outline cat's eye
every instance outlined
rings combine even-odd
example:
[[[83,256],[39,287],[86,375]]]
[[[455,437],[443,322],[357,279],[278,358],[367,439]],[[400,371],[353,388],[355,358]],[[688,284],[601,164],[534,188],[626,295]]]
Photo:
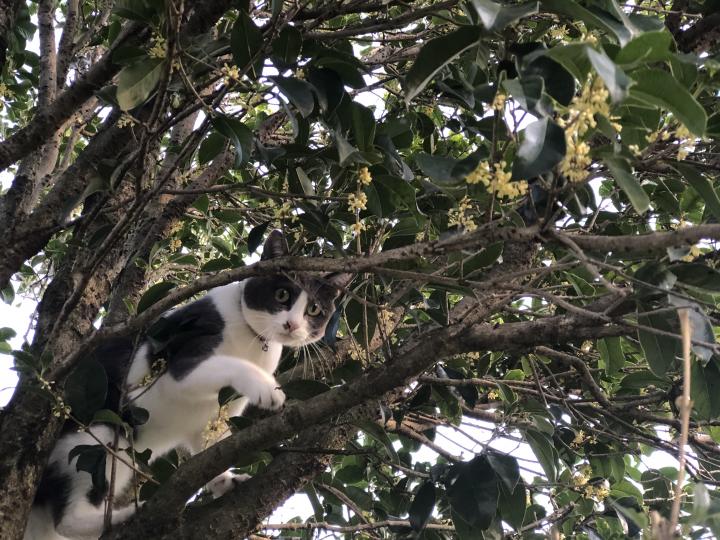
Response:
[[[313,303],[308,306],[308,307],[306,311],[308,315],[314,317],[320,315],[322,312],[322,310],[318,304],[314,303]]]
[[[290,296],[290,292],[286,289],[284,288],[280,288],[275,291],[275,300],[281,303],[285,303],[289,300]]]

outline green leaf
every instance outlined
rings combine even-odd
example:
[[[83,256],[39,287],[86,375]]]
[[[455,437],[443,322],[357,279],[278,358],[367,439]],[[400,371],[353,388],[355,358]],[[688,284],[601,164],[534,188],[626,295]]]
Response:
[[[3,327],[1,328],[0,329],[0,341],[5,341],[13,338],[16,336],[16,332],[14,329],[7,327]]]
[[[312,114],[315,105],[315,101],[311,85],[308,82],[295,78],[278,77],[269,78],[276,84],[278,88],[290,101],[300,113],[305,118]]]
[[[241,12],[236,21],[231,33],[231,48],[235,64],[238,68],[242,70],[248,67],[248,75],[252,78],[256,78],[260,75],[262,67],[262,56],[259,54],[262,48],[262,33],[246,12]]]
[[[456,185],[462,182],[462,178],[455,173],[458,160],[449,157],[427,154],[422,152],[415,155],[414,158],[417,165],[424,174],[440,185]]]
[[[577,80],[584,83],[592,66],[586,53],[586,46],[578,44],[570,44],[562,46],[556,46],[544,52],[544,54],[563,66]]]
[[[146,101],[158,83],[164,66],[164,60],[155,58],[146,58],[141,61],[126,67],[121,70],[118,76],[117,95],[117,100],[121,109],[125,111],[132,109],[140,105]]]
[[[336,131],[335,134],[335,139],[337,147],[339,166],[344,167],[354,162],[364,162],[365,160],[361,158],[358,148],[349,143],[345,137],[340,133]]]
[[[513,166],[512,177],[517,180],[522,179],[528,180],[549,171],[564,158],[566,151],[566,143],[564,130],[548,118],[545,118],[532,123],[523,131],[524,135]]]
[[[517,461],[514,457],[491,450],[489,450],[486,455],[489,462],[494,472],[510,493],[513,492],[520,479],[520,473]]]
[[[235,166],[239,167],[248,162],[252,150],[253,134],[249,128],[237,119],[223,115],[212,118],[212,125],[222,134],[229,139],[234,146],[236,151],[235,160]]]
[[[457,513],[467,523],[481,530],[488,529],[497,511],[499,491],[495,476],[486,456],[477,456],[472,461],[456,463],[448,472],[445,482],[447,495],[453,511]]]
[[[120,417],[114,411],[107,409],[102,409],[95,412],[92,419],[91,423],[101,423],[114,425],[120,427],[124,430],[127,426]]]
[[[351,105],[352,119],[352,132],[356,143],[359,149],[366,152],[372,150],[376,127],[376,121],[372,111],[368,108],[358,103],[353,102]]]
[[[84,471],[90,473],[93,486],[96,490],[102,493],[107,489],[106,464],[107,452],[103,445],[79,445],[73,448],[69,453],[69,462],[77,456],[76,471]]]
[[[528,443],[550,482],[557,482],[557,452],[554,448],[552,441],[548,436],[542,433],[528,430],[525,434],[525,438]]]
[[[218,132],[211,132],[201,143],[198,150],[198,160],[201,165],[203,165],[211,161],[225,149],[226,142],[227,140],[225,136]]]
[[[644,69],[633,72],[635,83],[631,90],[631,95],[648,103],[667,109],[695,135],[702,136],[706,132],[707,116],[705,110],[697,101],[692,94],[669,73],[659,69]]]
[[[300,30],[292,26],[286,25],[280,32],[277,37],[272,41],[272,51],[276,61],[280,63],[282,67],[290,66],[296,61],[302,48],[302,34]]]
[[[621,342],[621,338],[618,337],[602,338],[597,342],[601,360],[604,366],[605,372],[608,377],[614,377],[620,373],[625,364],[625,358],[622,349]]]
[[[687,285],[716,292],[720,292],[720,271],[701,263],[679,263],[674,265],[669,266],[668,269],[672,274],[676,276],[678,281]]]
[[[524,4],[505,5],[496,3],[489,0],[472,0],[473,5],[477,11],[480,18],[485,28],[491,31],[501,31],[508,25],[515,22],[520,19],[538,13],[540,6],[540,2],[531,2]]]
[[[650,208],[650,198],[632,173],[629,162],[625,159],[617,156],[605,155],[603,159],[613,177],[618,185],[625,193],[638,214],[643,214]]]
[[[269,221],[261,224],[255,227],[249,232],[247,240],[248,254],[251,254],[255,252],[262,242],[265,233],[270,223]]]
[[[698,304],[694,302],[670,293],[668,299],[670,305],[680,308],[686,308],[688,311],[691,335],[693,340],[714,344],[716,343],[712,323],[709,318]],[[710,346],[703,345],[698,343],[692,343],[692,350],[697,357],[701,359],[703,365],[707,365],[714,353],[714,349]]]
[[[670,58],[673,41],[672,35],[666,30],[652,32],[646,32],[636,37],[626,44],[619,52],[614,59],[617,64],[626,65],[634,65],[640,63],[653,63],[666,60]]]
[[[407,104],[424,89],[437,72],[465,51],[476,45],[480,37],[480,28],[473,26],[464,26],[441,37],[431,40],[422,47],[414,63],[408,72],[404,82],[405,100]]]
[[[716,420],[720,415],[720,372],[716,363],[712,362],[703,367],[702,363],[693,361],[691,368],[691,396],[694,415],[701,420]]]
[[[176,284],[171,282],[161,282],[151,286],[142,296],[137,307],[137,314],[141,313],[167,295],[169,291],[176,287]]]
[[[86,358],[80,362],[67,378],[65,385],[65,396],[67,404],[71,407],[73,415],[80,421],[87,424],[91,421],[95,412],[104,407],[108,386],[108,381],[106,371],[100,363],[92,358]]]
[[[674,368],[678,341],[671,337],[655,333],[649,330],[639,329],[638,334],[640,344],[652,373],[659,377],[664,377],[667,372]],[[668,331],[673,331],[671,327],[664,316],[655,314],[651,315],[638,315],[638,323],[657,330]]]
[[[680,172],[686,180],[704,200],[706,207],[709,211],[716,219],[720,220],[720,200],[711,180],[701,173],[693,166],[681,163],[678,163],[673,167]]]
[[[597,8],[590,10],[583,7],[573,0],[541,0],[541,4],[544,10],[567,15],[572,19],[582,21],[591,28],[597,28],[615,35],[622,46],[631,40],[637,29],[633,28],[631,29],[607,12]]]
[[[519,482],[509,494],[505,487],[500,488],[499,506],[499,510],[503,520],[512,526],[516,530],[520,529],[524,522],[527,505],[527,491],[523,482]]]
[[[544,79],[539,76],[534,76],[530,75],[522,78],[511,79],[503,81],[503,86],[510,95],[519,103],[522,108],[531,113],[536,113],[540,116],[547,116],[553,113],[552,105],[544,94]]]
[[[604,82],[610,94],[613,103],[617,103],[625,99],[628,93],[629,87],[632,82],[622,69],[618,66],[602,51],[598,51],[588,46],[586,50],[588,57],[598,74]]]
[[[293,380],[288,382],[281,387],[283,391],[289,399],[306,400],[327,391],[330,387],[326,384],[322,382],[310,379],[311,380]]]
[[[400,462],[396,451],[385,430],[379,425],[372,421],[356,420],[351,423],[371,437],[383,446],[387,452],[393,463],[399,464]]]
[[[531,76],[539,76],[544,80],[544,91],[562,105],[567,106],[572,100],[575,94],[575,81],[572,74],[561,63],[554,60],[548,56],[544,55],[536,58],[529,63],[524,69],[522,73],[523,78]]]
[[[428,481],[419,488],[409,508],[409,519],[411,527],[414,531],[419,532],[423,530],[429,521],[432,515],[436,500],[435,486],[432,482]]]

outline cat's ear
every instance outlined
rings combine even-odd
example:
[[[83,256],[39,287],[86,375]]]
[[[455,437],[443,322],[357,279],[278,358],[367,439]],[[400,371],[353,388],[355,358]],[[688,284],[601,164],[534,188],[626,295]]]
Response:
[[[335,273],[326,274],[323,278],[323,280],[335,289],[338,294],[344,291],[353,279],[355,275],[348,273],[333,272]]]
[[[288,245],[282,232],[276,229],[271,232],[264,244],[261,260],[266,260],[274,258],[281,257],[288,255],[289,253]]]

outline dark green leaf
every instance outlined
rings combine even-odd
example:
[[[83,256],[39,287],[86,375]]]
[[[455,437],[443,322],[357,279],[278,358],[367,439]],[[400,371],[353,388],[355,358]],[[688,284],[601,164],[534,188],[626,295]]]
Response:
[[[260,245],[270,222],[265,222],[255,227],[249,232],[247,240],[248,254],[254,253]]]
[[[16,333],[14,329],[7,327],[3,327],[1,328],[0,329],[0,341],[3,341],[11,339],[16,336]]]
[[[541,77],[544,81],[544,88],[547,93],[562,105],[567,106],[572,100],[575,94],[575,82],[573,77],[568,70],[559,63],[547,56],[540,56],[532,61],[523,69],[523,78],[529,76],[535,75]]]
[[[716,219],[720,220],[720,200],[711,180],[697,170],[694,166],[681,163],[677,163],[675,167],[683,176],[687,181],[703,199],[708,210]]]
[[[613,103],[617,103],[623,100],[627,96],[631,81],[622,69],[613,62],[604,52],[596,50],[588,46],[586,50],[588,57],[598,74],[604,82],[610,94]]]
[[[286,25],[280,32],[277,37],[272,41],[272,52],[281,65],[281,67],[292,65],[297,59],[302,47],[302,34],[299,29],[292,26]]]
[[[212,123],[215,128],[232,142],[236,150],[235,163],[236,167],[240,167],[248,161],[252,150],[253,134],[251,130],[241,122],[235,118],[224,116],[217,116],[212,119]]]
[[[86,358],[78,364],[68,377],[65,384],[65,396],[67,404],[71,407],[73,415],[83,423],[89,423],[97,410],[103,408],[107,394],[108,384],[107,375],[102,365],[92,358]]]
[[[137,307],[137,314],[141,313],[167,295],[169,291],[176,287],[176,284],[171,282],[161,282],[151,286],[142,296]]]
[[[693,411],[696,417],[701,420],[716,420],[720,415],[720,371],[716,362],[711,362],[704,366],[699,362],[692,362],[691,373],[691,395]]]
[[[289,399],[305,400],[313,397],[327,391],[330,387],[326,384],[322,382],[314,380],[292,380],[282,386],[283,391]]]
[[[121,109],[125,111],[135,108],[145,102],[155,88],[160,78],[163,69],[164,63],[163,59],[151,58],[146,58],[122,69],[118,75],[117,98],[118,103]]]
[[[520,479],[519,467],[516,459],[511,456],[490,450],[487,454],[488,461],[496,475],[502,482],[509,492],[513,492]]]
[[[671,49],[673,42],[672,35],[666,30],[653,32],[646,32],[636,37],[626,44],[620,51],[615,58],[615,63],[623,65],[634,65],[638,63],[651,63],[666,60],[671,56]]]
[[[126,427],[123,421],[114,411],[107,409],[102,409],[95,412],[93,416],[92,423],[104,423],[114,425],[121,427]]]
[[[709,318],[698,304],[670,293],[668,299],[670,305],[680,308],[686,308],[688,312],[690,325],[691,337],[694,341],[709,343],[714,345],[716,342],[712,324]],[[697,357],[701,359],[703,365],[707,365],[714,353],[713,347],[704,345],[697,343],[692,343],[692,350]]]
[[[300,113],[304,117],[308,117],[314,111],[315,101],[311,85],[307,82],[296,78],[278,77],[270,77],[279,89],[290,101]]]
[[[667,267],[672,274],[676,276],[679,282],[695,287],[705,289],[716,292],[720,292],[720,271],[700,263],[680,263]]]
[[[445,482],[448,497],[453,511],[459,514],[465,522],[481,530],[487,529],[491,525],[493,518],[497,512],[499,489],[493,470],[485,456],[477,456],[472,461],[456,463],[448,472]]]
[[[540,2],[530,2],[523,4],[505,5],[496,3],[489,0],[472,0],[473,5],[477,11],[484,26],[491,31],[498,31],[502,30],[508,25],[515,22],[520,19],[538,13],[540,5]]]
[[[212,132],[201,142],[198,152],[198,160],[201,165],[205,164],[211,161],[224,150],[227,143],[226,137],[220,133],[216,132]]]
[[[79,445],[73,448],[69,453],[69,462],[77,456],[76,471],[84,471],[90,473],[94,490],[100,493],[104,493],[107,487],[106,470],[106,465],[107,451],[102,445]]]
[[[644,69],[633,72],[635,83],[631,90],[632,95],[644,101],[669,110],[694,134],[700,136],[704,135],[706,129],[707,119],[706,112],[689,91],[683,86],[668,72],[658,69]]]
[[[462,177],[454,175],[455,168],[459,162],[458,160],[444,156],[432,155],[424,153],[419,153],[414,156],[416,162],[418,166],[424,174],[436,182],[440,185],[456,185],[462,182]]]
[[[650,198],[640,184],[633,174],[629,162],[625,159],[617,156],[607,155],[602,158],[613,177],[618,185],[625,193],[638,214],[643,214],[650,208]]]
[[[242,70],[248,67],[248,75],[253,78],[257,78],[260,74],[262,66],[262,58],[260,53],[262,46],[262,33],[246,12],[241,12],[238,17],[232,30],[231,37],[231,48],[233,55],[235,65]]]
[[[506,90],[519,103],[522,108],[531,113],[535,113],[540,116],[546,116],[551,115],[553,111],[551,103],[544,94],[544,80],[539,76],[524,76],[522,79],[518,78],[504,81],[503,86]]]
[[[409,508],[409,519],[411,526],[414,531],[419,532],[423,530],[431,518],[433,510],[435,506],[436,497],[434,484],[428,481],[419,488]]]
[[[550,482],[555,482],[557,479],[557,452],[554,447],[552,440],[546,435],[540,432],[532,431],[527,431],[525,436],[528,443]]]
[[[598,340],[598,350],[607,376],[612,377],[617,376],[621,371],[625,364],[625,359],[621,345],[621,338],[617,337],[611,337]]]
[[[399,458],[395,449],[387,434],[383,428],[375,422],[368,420],[358,420],[351,423],[384,446],[393,463],[400,464]]]
[[[480,37],[480,29],[473,26],[464,26],[441,37],[431,40],[422,47],[413,65],[408,72],[404,82],[405,99],[408,103],[422,91],[438,71],[465,51],[477,44]]]
[[[659,377],[664,377],[666,373],[674,368],[678,342],[677,340],[671,337],[655,333],[649,330],[638,329],[638,337],[645,357],[652,372]],[[638,322],[653,329],[664,331],[673,331],[665,316],[654,314],[652,315],[638,315]]]
[[[565,131],[549,119],[545,118],[532,123],[523,131],[524,135],[515,160],[512,173],[514,179],[531,179],[550,170],[564,158],[566,151]]]

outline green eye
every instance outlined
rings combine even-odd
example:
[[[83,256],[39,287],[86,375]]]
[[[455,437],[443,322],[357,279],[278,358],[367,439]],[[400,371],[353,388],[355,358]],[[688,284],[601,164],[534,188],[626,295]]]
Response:
[[[323,312],[322,311],[319,305],[315,303],[309,305],[306,311],[308,315],[314,317],[319,315]]]
[[[275,291],[275,300],[281,303],[285,303],[289,300],[290,296],[290,292],[286,289],[284,288],[280,288]]]

